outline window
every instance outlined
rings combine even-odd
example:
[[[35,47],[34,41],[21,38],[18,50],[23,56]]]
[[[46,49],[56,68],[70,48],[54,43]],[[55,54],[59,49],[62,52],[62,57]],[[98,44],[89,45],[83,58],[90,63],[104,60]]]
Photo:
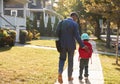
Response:
[[[17,10],[11,10],[11,16],[17,16]]]
[[[11,11],[9,10],[5,10],[4,13],[6,15],[11,15]]]
[[[36,6],[36,0],[33,0],[32,5]]]
[[[23,17],[24,13],[23,14],[23,10],[18,10],[18,17]]]

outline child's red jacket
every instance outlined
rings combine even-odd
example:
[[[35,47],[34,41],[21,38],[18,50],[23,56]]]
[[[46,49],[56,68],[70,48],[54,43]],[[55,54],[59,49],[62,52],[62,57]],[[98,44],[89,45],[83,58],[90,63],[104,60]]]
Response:
[[[92,45],[87,41],[83,41],[83,42],[89,49],[89,51],[85,51],[85,49],[84,49],[80,47],[79,46],[78,52],[79,50],[79,57],[85,59],[89,59],[92,55],[92,51],[93,53],[92,49]]]

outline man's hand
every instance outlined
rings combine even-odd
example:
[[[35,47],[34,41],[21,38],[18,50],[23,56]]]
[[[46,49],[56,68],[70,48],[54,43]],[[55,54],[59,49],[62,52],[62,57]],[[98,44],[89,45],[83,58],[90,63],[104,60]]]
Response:
[[[86,46],[84,46],[83,49],[85,49],[88,53],[89,49],[87,46]]]

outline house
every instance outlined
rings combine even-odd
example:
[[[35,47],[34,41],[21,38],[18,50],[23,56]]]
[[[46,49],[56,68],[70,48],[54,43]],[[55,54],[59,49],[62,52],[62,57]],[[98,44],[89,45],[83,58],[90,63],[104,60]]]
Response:
[[[55,22],[55,18],[56,16],[59,20],[59,22],[62,18],[63,20],[63,17],[54,11],[52,10],[53,2],[54,4],[53,0],[0,0],[0,28],[6,28],[15,29],[17,33],[16,36],[16,42],[19,42],[19,30],[22,29],[26,29],[26,17],[29,17],[32,21],[34,18],[34,16],[37,16],[37,20],[35,21],[37,25],[38,28],[42,28],[40,26],[41,22],[40,24],[41,19],[40,18],[43,13],[43,16],[45,28],[47,28],[48,18],[51,17],[51,24],[53,29]]]
[[[19,30],[22,29],[26,29],[26,6],[27,0],[0,0],[0,28],[6,28],[15,29],[17,33],[16,36],[16,42],[19,42]]]
[[[27,12],[27,16],[30,17],[31,20],[35,19],[34,18],[35,15],[37,17],[36,21],[37,19],[36,23],[37,21],[37,28],[42,28],[38,25],[42,24],[40,23],[41,17],[43,14],[44,23],[44,27],[47,28],[48,19],[51,18],[51,20],[52,30],[53,30],[55,22],[55,20],[56,16],[59,20],[59,21],[63,19],[63,17],[59,14],[54,11],[53,11],[52,7],[54,2],[52,1],[54,0],[29,0],[29,2],[27,6],[28,7]]]

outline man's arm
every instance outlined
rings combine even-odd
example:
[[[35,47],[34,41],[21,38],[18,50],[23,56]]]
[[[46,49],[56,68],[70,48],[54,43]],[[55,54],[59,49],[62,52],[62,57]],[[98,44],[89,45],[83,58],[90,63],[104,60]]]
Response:
[[[75,32],[74,30],[75,34],[75,37],[80,46],[81,47],[87,51],[89,51],[88,47],[85,45],[84,44],[81,39],[78,28],[78,24],[76,22],[75,28]]]
[[[62,22],[64,21],[62,21],[58,23],[56,30],[56,36],[59,37],[60,37],[60,32],[62,31],[60,31],[62,26]]]
[[[84,47],[85,46],[81,39],[78,28],[78,24],[76,23],[74,26],[74,31],[75,37],[80,46],[80,47]]]

